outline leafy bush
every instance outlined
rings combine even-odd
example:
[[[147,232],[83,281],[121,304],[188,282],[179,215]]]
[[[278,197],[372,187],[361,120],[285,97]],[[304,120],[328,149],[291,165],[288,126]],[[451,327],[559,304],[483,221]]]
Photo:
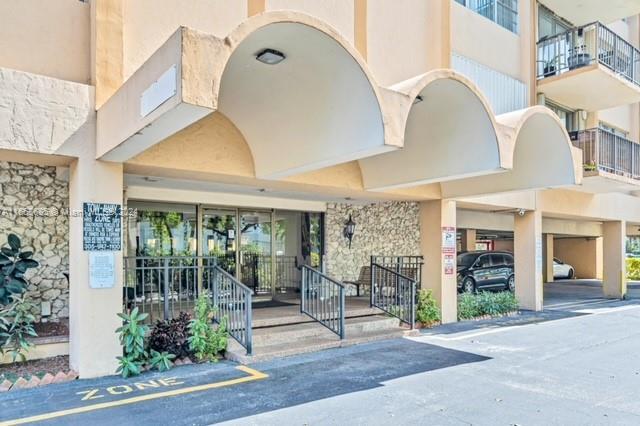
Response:
[[[633,280],[640,280],[640,258],[627,258],[626,261],[627,278]]]
[[[189,338],[189,326],[191,319],[189,313],[181,312],[177,318],[162,321],[158,320],[151,330],[148,341],[148,346],[151,351],[164,352],[174,355],[179,358],[187,357],[191,355],[188,338]]]
[[[488,315],[492,316],[499,315],[515,311],[518,309],[518,302],[514,294],[508,291],[502,292],[481,292],[477,294],[461,294],[458,298],[458,318],[461,320],[466,319],[470,319]]]
[[[416,319],[424,325],[429,326],[441,320],[440,311],[434,298],[431,290],[421,289],[418,293],[418,301],[416,311]]]
[[[26,361],[25,353],[34,345],[26,339],[29,337],[38,337],[33,326],[35,318],[31,312],[34,308],[33,304],[26,301],[22,296],[12,295],[11,297],[12,303],[4,307],[0,312],[0,337],[3,341],[0,350],[0,354],[11,353],[13,363],[20,357],[20,361]]]
[[[159,352],[151,349],[150,355],[151,355],[148,361],[151,367],[156,369],[161,372],[166,371],[170,369],[172,365],[172,360],[176,358],[176,355],[166,352]]]
[[[142,371],[142,367],[147,359],[147,354],[145,350],[145,336],[148,331],[148,326],[141,323],[146,319],[149,314],[143,313],[138,313],[137,307],[132,310],[130,314],[118,313],[118,315],[123,321],[123,325],[116,330],[123,348],[123,356],[117,358],[119,362],[119,366],[115,373],[121,373],[124,378],[137,375]]]
[[[0,305],[8,305],[12,300],[11,296],[23,294],[27,287],[27,282],[24,278],[24,274],[28,269],[38,267],[39,263],[31,258],[34,252],[29,251],[22,251],[20,238],[14,234],[8,234],[8,246],[0,248]]]
[[[228,339],[228,333],[226,325],[226,319],[224,317],[216,329],[211,327],[213,316],[213,309],[208,297],[202,294],[197,301],[195,309],[195,318],[190,322],[189,329],[191,335],[188,340],[190,349],[199,361],[216,361],[219,355],[226,350]]]

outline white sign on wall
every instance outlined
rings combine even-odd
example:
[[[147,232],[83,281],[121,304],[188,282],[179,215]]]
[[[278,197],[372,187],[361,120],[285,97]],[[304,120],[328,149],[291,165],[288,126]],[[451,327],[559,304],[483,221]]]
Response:
[[[108,251],[102,252],[89,252],[89,287],[98,289],[103,288],[112,288],[115,284],[116,275],[115,266],[115,256],[114,252]]]
[[[177,91],[177,69],[175,64],[174,64],[143,92],[140,99],[140,111],[141,117],[145,117],[148,115],[160,106],[166,101],[175,95]]]

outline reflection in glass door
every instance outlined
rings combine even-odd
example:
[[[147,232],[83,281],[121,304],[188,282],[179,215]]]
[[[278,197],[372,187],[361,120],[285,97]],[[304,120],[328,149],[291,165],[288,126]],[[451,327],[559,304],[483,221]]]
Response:
[[[239,259],[240,266],[239,275],[239,280],[249,287],[253,289],[256,295],[270,295],[273,293],[272,258],[272,215],[270,212],[258,211],[245,211],[241,210],[239,216],[239,230],[240,236]]]
[[[236,247],[237,217],[235,209],[227,209],[205,208],[202,215],[202,255],[215,257],[218,265],[234,277],[236,273]]]

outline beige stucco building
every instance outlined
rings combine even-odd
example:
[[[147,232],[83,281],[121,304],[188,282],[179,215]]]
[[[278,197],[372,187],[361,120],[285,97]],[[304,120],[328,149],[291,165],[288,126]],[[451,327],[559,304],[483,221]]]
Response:
[[[640,4],[637,0],[596,1],[537,0],[192,0],[188,2],[173,0],[26,0],[0,3],[0,244],[13,231],[35,250],[42,267],[33,276],[29,292],[43,306],[38,318],[47,321],[69,318],[69,362],[84,378],[112,373],[121,348],[114,332],[119,322],[116,313],[138,304],[159,315],[181,308],[202,291],[216,291],[212,260],[228,274],[225,286],[247,285],[255,302],[290,294],[306,297],[300,287],[306,265],[340,283],[359,280],[373,256],[423,256],[420,285],[434,290],[445,322],[456,321],[456,250],[499,249],[514,252],[516,294],[523,309],[543,309],[544,281],[553,281],[553,256],[572,264],[578,277],[602,279],[605,297],[625,296],[625,239],[640,232]],[[112,203],[122,208],[120,246],[103,251],[116,272],[112,282],[96,289],[87,242],[85,203]],[[352,239],[344,237],[348,219],[356,224]],[[244,304],[241,315],[251,315],[251,304]],[[37,214],[39,208],[54,209],[57,213]]]

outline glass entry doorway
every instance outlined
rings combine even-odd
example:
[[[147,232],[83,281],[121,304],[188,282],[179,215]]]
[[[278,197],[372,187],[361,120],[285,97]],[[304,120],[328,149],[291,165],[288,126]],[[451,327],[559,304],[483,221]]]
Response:
[[[301,266],[305,264],[317,268],[321,268],[322,244],[322,213],[287,211],[271,211],[255,209],[240,209],[205,207],[202,210],[202,255],[216,257],[219,265],[254,291],[254,299],[259,300],[275,298],[294,298],[299,295],[301,280]]]

